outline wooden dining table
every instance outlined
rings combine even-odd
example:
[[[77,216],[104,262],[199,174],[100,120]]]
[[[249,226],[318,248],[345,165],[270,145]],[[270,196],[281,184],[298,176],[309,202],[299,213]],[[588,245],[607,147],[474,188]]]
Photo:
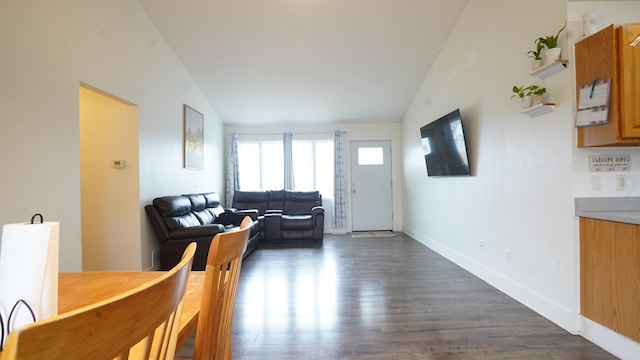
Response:
[[[61,314],[114,296],[133,289],[162,275],[161,271],[148,271],[144,272],[91,272],[59,273],[58,286],[58,313]],[[179,331],[177,350],[183,345],[196,330],[202,295],[202,288],[205,271],[192,271],[190,274],[184,299]]]

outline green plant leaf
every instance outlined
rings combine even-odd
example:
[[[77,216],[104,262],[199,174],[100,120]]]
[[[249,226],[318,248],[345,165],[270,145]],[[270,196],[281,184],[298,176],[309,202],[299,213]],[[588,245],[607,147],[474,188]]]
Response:
[[[561,32],[565,29],[567,24],[565,23],[561,29],[559,30],[555,36],[548,36],[543,38],[543,37],[539,38],[537,41],[541,42],[547,49],[555,48],[558,47],[558,40]]]

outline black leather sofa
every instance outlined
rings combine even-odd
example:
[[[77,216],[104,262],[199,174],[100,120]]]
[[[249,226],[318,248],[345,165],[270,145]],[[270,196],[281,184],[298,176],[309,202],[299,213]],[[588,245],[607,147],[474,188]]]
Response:
[[[192,268],[194,270],[205,270],[208,251],[212,240],[215,234],[238,228],[244,216],[251,216],[254,222],[244,257],[255,249],[259,240],[260,233],[257,218],[257,212],[228,212],[221,206],[218,194],[211,192],[207,193],[159,197],[154,199],[152,204],[145,206],[145,211],[160,245],[160,270],[168,270],[177,264],[189,243],[196,242],[197,246]]]
[[[260,191],[256,192],[238,191],[234,193],[232,206],[234,211],[257,211],[262,240],[266,243],[271,242],[297,242],[314,241],[319,242],[323,241],[324,219],[324,211],[321,194],[317,191],[304,192],[298,191],[279,190],[277,191]]]

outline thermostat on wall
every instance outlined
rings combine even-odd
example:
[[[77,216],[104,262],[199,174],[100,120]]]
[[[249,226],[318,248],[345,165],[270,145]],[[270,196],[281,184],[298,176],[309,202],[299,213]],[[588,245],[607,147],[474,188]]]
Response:
[[[117,169],[126,167],[125,166],[125,160],[113,160],[112,163],[112,167]]]

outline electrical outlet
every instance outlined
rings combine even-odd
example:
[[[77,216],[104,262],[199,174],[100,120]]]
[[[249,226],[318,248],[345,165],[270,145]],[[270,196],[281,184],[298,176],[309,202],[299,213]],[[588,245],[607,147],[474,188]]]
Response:
[[[601,179],[600,175],[592,175],[591,178],[591,183],[592,191],[601,191]]]
[[[616,178],[616,190],[619,191],[626,191],[628,186],[627,187],[628,184],[627,175],[617,175]]]
[[[479,246],[480,246],[482,252],[484,252],[485,244],[485,242],[482,238],[479,242]]]
[[[510,249],[505,249],[505,261],[508,263],[512,262],[511,261],[511,253]]]

